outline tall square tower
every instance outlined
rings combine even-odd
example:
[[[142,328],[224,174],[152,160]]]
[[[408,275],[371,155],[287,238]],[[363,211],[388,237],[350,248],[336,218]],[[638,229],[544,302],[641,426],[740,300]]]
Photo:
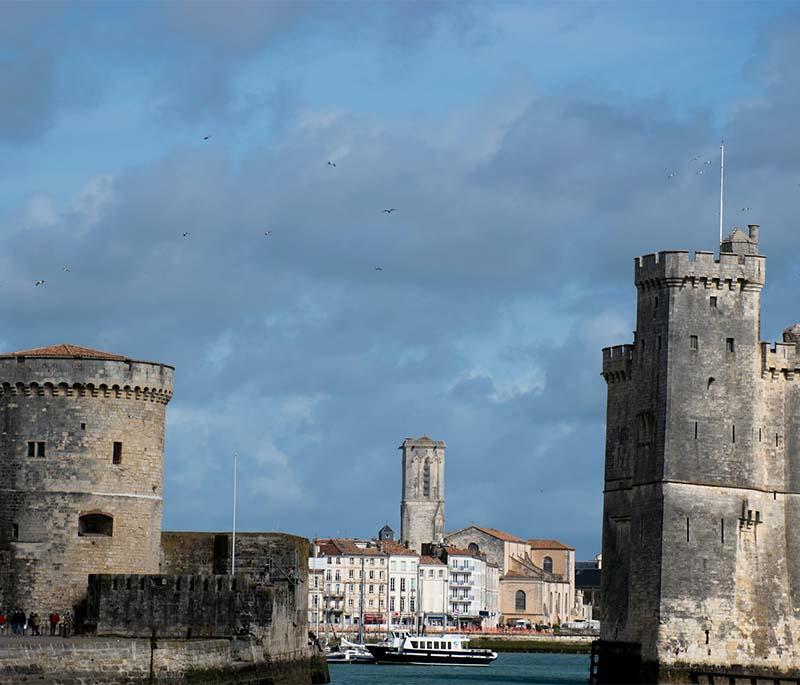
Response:
[[[603,375],[608,385],[603,532],[603,611],[596,682],[709,682],[800,673],[800,541],[798,494],[800,490],[800,366],[794,329],[786,330],[784,342],[771,346],[760,341],[760,294],[765,281],[765,258],[758,255],[759,226],[751,224],[748,235],[738,228],[721,244],[719,260],[710,252],[661,252],[636,259],[637,321],[633,344],[603,349]]]
[[[445,441],[434,441],[425,435],[417,439],[406,438],[399,448],[402,452],[402,474],[401,527],[400,539],[401,543],[421,553],[423,543],[440,543],[444,537],[445,515]]]

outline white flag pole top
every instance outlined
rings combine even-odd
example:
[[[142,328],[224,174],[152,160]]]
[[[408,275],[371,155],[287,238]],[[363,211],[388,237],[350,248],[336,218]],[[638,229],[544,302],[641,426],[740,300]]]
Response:
[[[723,239],[723,211],[724,189],[724,141],[721,141],[720,150],[721,154],[720,161],[720,197],[719,220],[719,238],[721,243]]]

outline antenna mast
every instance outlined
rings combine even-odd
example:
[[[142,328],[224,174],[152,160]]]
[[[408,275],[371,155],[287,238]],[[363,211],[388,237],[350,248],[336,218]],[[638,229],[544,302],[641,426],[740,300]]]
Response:
[[[723,237],[723,211],[724,189],[724,141],[721,141],[720,150],[721,154],[720,161],[720,196],[719,219],[719,239],[721,244]]]

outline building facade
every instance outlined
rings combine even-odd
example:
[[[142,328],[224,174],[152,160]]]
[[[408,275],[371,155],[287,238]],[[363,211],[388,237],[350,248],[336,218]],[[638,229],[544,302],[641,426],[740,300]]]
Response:
[[[45,615],[53,611],[70,612],[86,596],[89,573],[158,573],[162,511],[165,408],[172,395],[173,368],[163,364],[133,360],[126,357],[70,345],[57,345],[0,355],[0,412],[3,428],[0,438],[0,474],[4,491],[0,503],[0,607],[19,607]]]
[[[766,275],[765,258],[758,254],[759,226],[751,225],[747,234],[738,228],[721,243],[718,260],[712,252],[662,252],[635,259],[637,310],[634,344],[603,349],[603,373],[608,389],[604,500],[601,647],[597,679],[607,682],[686,680],[717,674],[723,679],[797,677],[800,672],[800,529],[796,524],[800,510],[800,397],[798,391],[800,326],[787,329],[780,344],[760,341],[760,298]]]
[[[420,554],[424,543],[438,543],[443,540],[445,527],[445,441],[435,441],[426,436],[416,439],[406,438],[399,448],[402,452],[402,485],[400,542]]]

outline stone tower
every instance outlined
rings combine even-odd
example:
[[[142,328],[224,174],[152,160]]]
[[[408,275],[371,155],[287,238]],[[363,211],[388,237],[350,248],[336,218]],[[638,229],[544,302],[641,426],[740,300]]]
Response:
[[[57,345],[0,355],[0,483],[0,606],[7,608],[18,606],[45,616],[53,610],[70,611],[85,595],[89,573],[158,573],[162,511],[165,409],[172,395],[173,367],[69,345]]]
[[[445,442],[433,440],[426,436],[417,439],[406,438],[398,449],[402,450],[402,471],[401,530],[400,537],[401,543],[421,553],[422,543],[439,543],[444,537],[445,513]]]
[[[722,243],[718,261],[711,252],[661,252],[636,259],[637,319],[633,344],[603,349],[603,375],[608,385],[603,532],[603,611],[596,682],[719,682],[800,673],[800,362],[797,329],[786,330],[783,343],[771,344],[760,341],[760,298],[765,279],[765,258],[758,255],[759,226],[751,224],[748,235],[738,228]]]

